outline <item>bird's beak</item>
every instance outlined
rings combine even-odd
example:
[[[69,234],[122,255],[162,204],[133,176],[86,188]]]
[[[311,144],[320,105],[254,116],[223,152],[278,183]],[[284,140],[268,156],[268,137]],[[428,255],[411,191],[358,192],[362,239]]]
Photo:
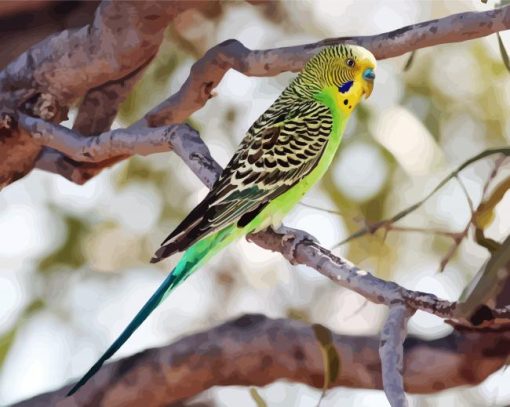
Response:
[[[366,99],[370,96],[373,90],[374,82],[375,78],[375,74],[372,68],[367,68],[363,73],[364,84],[363,88],[363,92],[365,96]]]

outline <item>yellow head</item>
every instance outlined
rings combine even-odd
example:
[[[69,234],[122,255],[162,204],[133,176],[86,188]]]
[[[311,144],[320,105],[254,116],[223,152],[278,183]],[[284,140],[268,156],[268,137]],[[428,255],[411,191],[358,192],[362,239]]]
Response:
[[[364,95],[368,99],[373,89],[375,75],[376,61],[374,55],[366,49],[357,45],[341,44],[324,49],[308,61],[294,84],[301,90],[335,110],[349,115]]]

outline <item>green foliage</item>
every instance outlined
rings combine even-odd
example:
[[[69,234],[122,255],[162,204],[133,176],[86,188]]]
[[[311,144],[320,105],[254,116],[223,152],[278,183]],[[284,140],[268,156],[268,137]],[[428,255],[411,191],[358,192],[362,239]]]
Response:
[[[499,48],[500,50],[503,62],[508,71],[510,72],[510,59],[504,44],[503,43],[500,33],[498,31],[497,35]]]
[[[4,333],[0,337],[0,367],[2,367],[7,356],[16,338],[17,333],[23,325],[26,320],[34,314],[45,307],[45,303],[41,299],[37,298],[27,305],[14,325]]]
[[[485,265],[464,291],[459,302],[457,309],[458,316],[470,319],[475,312],[479,309],[481,304],[485,304],[491,307],[495,306],[498,295],[501,291],[510,275],[510,235],[505,240],[492,255]],[[506,299],[506,305],[508,305],[508,299]]]
[[[82,244],[89,231],[89,226],[86,219],[71,215],[64,215],[64,219],[67,231],[67,235],[65,240],[62,245],[53,252],[42,258],[39,263],[38,268],[41,272],[46,272],[51,271],[58,267],[66,267],[72,270],[78,269],[80,267],[84,264],[85,260],[82,250]]]
[[[340,359],[333,342],[333,337],[331,331],[327,328],[319,324],[313,324],[312,328],[319,345],[323,361],[324,373],[323,394],[337,378],[340,371]]]
[[[259,393],[255,387],[251,387],[250,390],[250,395],[255,402],[257,407],[267,407],[268,405]]]
[[[408,71],[411,67],[414,61],[416,53],[416,50],[413,50],[410,54],[408,59],[405,64],[403,70],[404,72]]]

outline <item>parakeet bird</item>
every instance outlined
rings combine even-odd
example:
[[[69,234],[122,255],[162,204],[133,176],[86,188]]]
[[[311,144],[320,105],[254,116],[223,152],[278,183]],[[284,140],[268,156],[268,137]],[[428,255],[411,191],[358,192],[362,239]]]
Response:
[[[180,261],[127,327],[102,356],[70,391],[68,395],[73,394],[97,372],[105,361],[113,355],[172,290],[187,278],[204,262],[236,239],[249,233],[259,231],[269,226],[278,227],[283,217],[324,174],[331,162],[340,144],[346,123],[363,96],[368,97],[371,93],[374,85],[376,61],[371,52],[359,46],[343,44],[329,47],[322,50],[308,61],[302,71],[251,127],[232,158],[208,194],[164,241],[150,262],[157,262],[175,253],[185,251]]]

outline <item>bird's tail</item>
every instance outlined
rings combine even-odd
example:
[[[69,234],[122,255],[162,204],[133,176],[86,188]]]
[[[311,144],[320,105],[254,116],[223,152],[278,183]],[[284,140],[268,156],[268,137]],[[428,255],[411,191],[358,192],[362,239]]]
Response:
[[[71,389],[67,394],[68,397],[73,394],[82,386],[100,369],[104,362],[114,355],[117,351],[160,303],[181,283],[188,277],[205,261],[231,242],[237,237],[235,224],[215,233],[214,234],[199,241],[187,249],[180,261],[159,287],[120,335],[93,366],[89,370]]]

